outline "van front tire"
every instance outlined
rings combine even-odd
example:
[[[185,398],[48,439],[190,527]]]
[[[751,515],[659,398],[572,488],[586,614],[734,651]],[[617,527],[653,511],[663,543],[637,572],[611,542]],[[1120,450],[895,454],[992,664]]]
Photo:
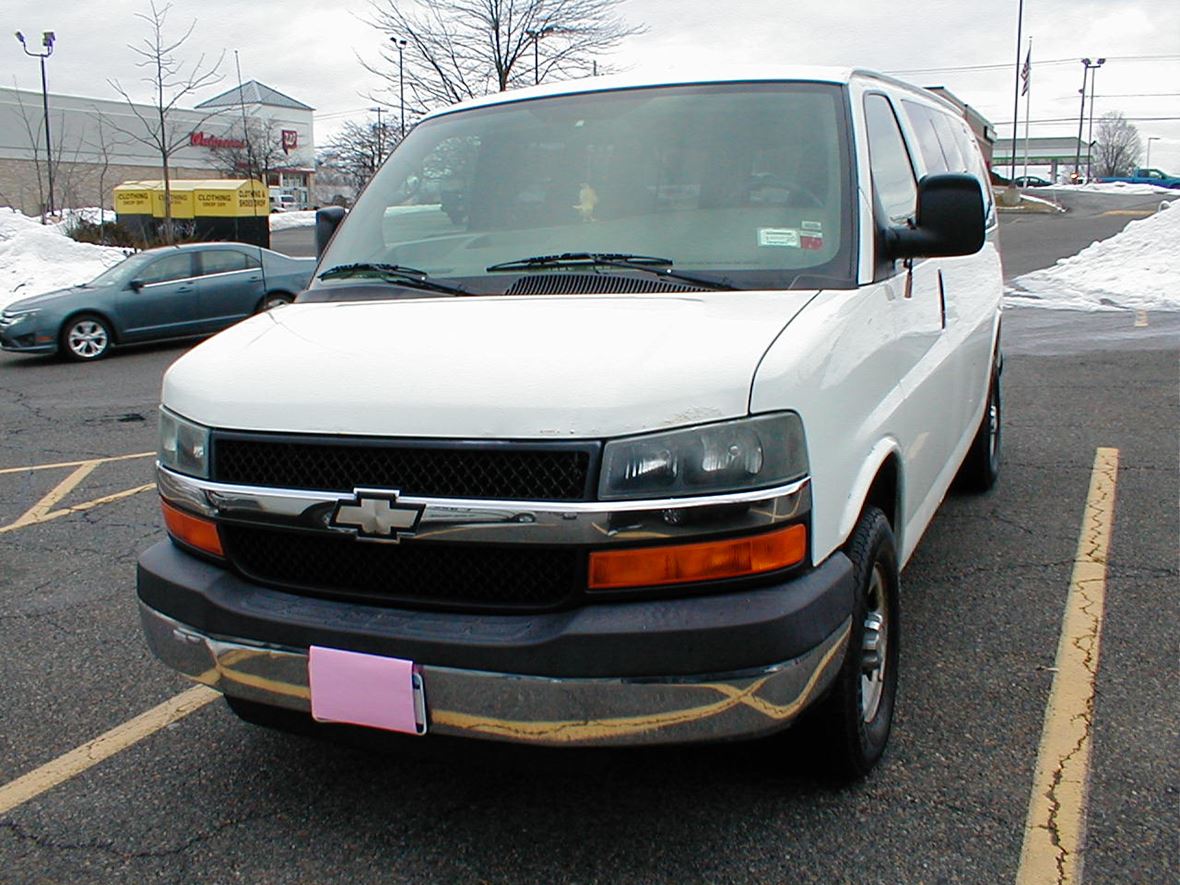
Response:
[[[816,748],[825,754],[829,773],[842,782],[864,777],[874,768],[884,751],[891,731],[898,677],[899,627],[899,571],[893,532],[885,515],[874,506],[865,510],[845,549],[853,565],[855,590],[851,629],[845,658],[831,691],[810,716]]]

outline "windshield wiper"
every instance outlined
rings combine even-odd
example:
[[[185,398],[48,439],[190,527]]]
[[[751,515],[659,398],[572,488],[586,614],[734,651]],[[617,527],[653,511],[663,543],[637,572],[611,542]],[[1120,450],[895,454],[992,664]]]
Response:
[[[377,276],[384,281],[410,288],[421,289],[459,295],[468,293],[464,289],[429,280],[428,273],[420,269],[394,264],[361,262],[335,266],[317,275],[320,280],[343,276],[368,274]]]
[[[583,266],[592,267],[611,267],[648,272],[662,278],[671,279],[714,290],[734,290],[733,286],[718,281],[672,271],[673,260],[662,257],[624,253],[604,253],[570,252],[556,255],[535,256],[491,265],[484,269],[488,272],[505,272],[539,270],[554,268]]]

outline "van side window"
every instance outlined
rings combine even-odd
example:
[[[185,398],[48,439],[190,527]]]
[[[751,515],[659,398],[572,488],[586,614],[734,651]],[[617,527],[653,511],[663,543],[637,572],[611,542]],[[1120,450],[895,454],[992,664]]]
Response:
[[[955,130],[958,134],[960,150],[963,154],[966,172],[976,177],[980,182],[987,211],[990,216],[992,205],[991,191],[988,172],[980,153],[975,136],[965,122],[961,120],[955,120]]]
[[[906,146],[890,103],[884,95],[870,94],[865,97],[865,111],[873,188],[876,197],[890,225],[905,225],[916,213],[917,188],[912,165]]]
[[[924,106],[904,99],[901,104],[918,140],[918,146],[928,174],[938,174],[950,171],[947,161],[934,126],[933,116],[935,112]]]
[[[947,161],[947,168],[949,172],[958,173],[966,172],[968,168],[960,147],[957,124],[949,115],[941,112],[932,113],[932,121]]]

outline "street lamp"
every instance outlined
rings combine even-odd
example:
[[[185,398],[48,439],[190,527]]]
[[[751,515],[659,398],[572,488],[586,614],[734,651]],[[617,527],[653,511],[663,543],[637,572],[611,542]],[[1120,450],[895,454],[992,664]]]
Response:
[[[1076,181],[1080,176],[1080,162],[1083,126],[1085,121],[1086,87],[1089,72],[1096,69],[1104,64],[1106,58],[1099,58],[1095,64],[1088,58],[1084,58],[1080,60],[1084,67],[1082,87],[1080,91],[1081,97],[1081,106],[1079,114],[1079,126],[1077,140],[1078,141],[1075,162],[1074,177]],[[1088,146],[1087,150],[1088,176],[1089,177],[1090,150]],[[1091,136],[1092,134],[1092,106],[1091,108]]]
[[[46,164],[48,183],[48,214],[52,215],[54,211],[53,172],[47,87],[45,60],[52,55],[55,41],[55,34],[51,31],[43,32],[42,44],[45,52],[31,52],[28,47],[24,35],[18,30],[15,35],[27,56],[39,58],[42,86],[46,148]]]
[[[403,56],[404,50],[407,44],[406,40],[391,36],[390,40],[396,45],[398,53],[399,77],[400,130],[400,135],[403,140],[405,136],[405,111],[404,88],[404,60]]]
[[[557,31],[558,27],[550,25],[536,30],[525,30],[526,36],[532,40],[534,44],[534,85],[539,84],[539,42],[540,38],[546,35]]]
[[[1146,138],[1147,144],[1145,167],[1150,169],[1150,162],[1151,142],[1158,140],[1162,137],[1154,136]]]
[[[1097,69],[1105,63],[1106,58],[1098,58],[1092,69],[1094,72],[1091,76],[1090,93],[1090,104],[1089,127],[1087,139],[1087,181],[1092,177],[1092,156],[1093,134],[1094,103],[1095,93],[1096,73]]]

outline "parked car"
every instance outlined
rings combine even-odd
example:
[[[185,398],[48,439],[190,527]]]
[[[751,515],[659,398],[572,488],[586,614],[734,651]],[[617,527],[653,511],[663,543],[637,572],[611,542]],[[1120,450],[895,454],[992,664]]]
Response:
[[[1180,188],[1180,176],[1171,175],[1157,168],[1141,168],[1135,170],[1134,174],[1125,176],[1119,176],[1101,177],[1096,180],[1100,183],[1114,183],[1147,184],[1169,188]]]
[[[900,574],[956,477],[964,489],[987,490],[999,475],[1002,281],[996,214],[977,142],[957,108],[926,91],[864,70],[768,69],[712,79],[590,78],[491,95],[426,116],[394,151],[350,211],[320,209],[316,237],[324,250],[317,279],[290,308],[242,323],[182,356],[163,378],[158,479],[168,537],[139,557],[138,596],[147,643],[167,665],[225,694],[233,711],[251,723],[340,722],[380,729],[561,746],[678,743],[775,734],[809,709],[832,768],[855,777],[876,765],[889,737],[899,670]],[[439,202],[417,203],[427,178],[439,179]]]
[[[1048,180],[1038,176],[1018,176],[1013,181],[1017,187],[1026,188],[1050,187],[1054,184]]]
[[[272,194],[270,198],[271,213],[282,213],[296,211],[300,208],[297,202],[295,195],[287,193],[283,193],[276,196]]]
[[[22,299],[8,305],[0,314],[0,349],[31,354],[58,353],[73,360],[92,361],[105,357],[113,346],[212,334],[253,314],[290,302],[308,285],[315,259],[292,258],[249,244],[221,242],[164,247],[136,253],[85,284]]]

